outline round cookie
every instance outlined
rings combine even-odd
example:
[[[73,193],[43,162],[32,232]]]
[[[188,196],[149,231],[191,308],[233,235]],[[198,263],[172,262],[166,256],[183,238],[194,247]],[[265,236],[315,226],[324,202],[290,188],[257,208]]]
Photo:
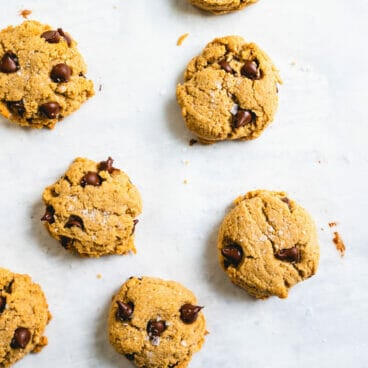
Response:
[[[217,15],[222,14],[228,13],[234,11],[239,10],[257,1],[258,0],[189,0],[193,5],[203,10],[211,12]]]
[[[16,274],[0,267],[0,367],[9,367],[30,352],[39,352],[47,343],[47,339],[43,334],[47,324],[51,318],[46,300],[40,286],[32,281],[28,275]]]
[[[56,183],[46,188],[43,193],[43,200],[46,206],[45,214],[41,219],[52,236],[59,241],[64,248],[77,253],[83,256],[96,257],[109,254],[124,254],[131,251],[135,253],[134,240],[134,230],[138,221],[134,218],[141,213],[142,206],[140,195],[137,189],[131,182],[128,176],[122,171],[113,167],[113,161],[110,157],[106,160],[99,163],[83,158],[77,158],[70,166],[64,176],[59,179]]]
[[[183,368],[187,366],[193,354],[200,350],[206,333],[204,314],[200,311],[203,307],[197,306],[197,301],[193,293],[177,282],[163,280],[156,278],[145,277],[141,278],[131,277],[120,289],[117,294],[113,297],[109,315],[109,336],[110,342],[117,352],[124,355],[138,367],[143,368]]]
[[[16,27],[10,26],[0,31],[0,114],[12,121],[26,127],[39,128],[46,127],[51,129],[59,121],[79,108],[81,104],[94,95],[93,82],[86,78],[87,68],[77,48],[77,44],[68,33],[64,32],[61,28],[54,30],[48,25],[44,25],[36,21],[27,21]]]
[[[198,136],[199,141],[203,143],[212,143],[224,140],[247,140],[257,138],[274,118],[278,103],[278,96],[277,83],[282,83],[278,73],[269,57],[255,43],[247,43],[240,36],[230,36],[216,39],[207,45],[201,54],[190,61],[184,75],[184,83],[177,86],[177,100],[182,109],[182,114],[188,129]]]
[[[258,298],[265,298],[275,295],[281,298],[287,298],[289,290],[293,285],[310,277],[316,273],[319,260],[319,247],[316,229],[313,220],[306,211],[292,200],[288,198],[286,193],[260,190],[250,192],[234,201],[235,205],[225,217],[220,227],[218,238],[218,251],[220,263],[233,283],[243,288],[250,294]]]

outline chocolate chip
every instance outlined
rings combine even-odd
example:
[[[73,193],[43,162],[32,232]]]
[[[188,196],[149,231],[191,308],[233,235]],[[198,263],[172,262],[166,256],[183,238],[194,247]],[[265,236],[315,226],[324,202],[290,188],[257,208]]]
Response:
[[[55,211],[53,207],[54,206],[48,205],[46,208],[45,212],[41,219],[41,221],[46,221],[50,224],[53,224],[55,222],[54,217]]]
[[[72,41],[72,39],[69,34],[65,33],[62,28],[58,28],[57,31],[60,35],[61,36],[64,38],[67,43],[67,44],[70,48]]]
[[[225,246],[221,251],[221,253],[225,259],[228,265],[232,265],[236,267],[239,265],[242,260],[243,256],[243,251],[241,247],[237,244],[236,243],[232,243],[232,244]]]
[[[239,109],[236,114],[236,115],[233,116],[233,118],[232,122],[233,128],[238,128],[246,125],[251,123],[253,121],[254,117],[254,113],[249,110],[243,110]]]
[[[11,112],[20,116],[23,117],[25,113],[25,109],[24,105],[23,100],[18,100],[20,101],[7,101],[7,106],[8,108]]]
[[[291,204],[289,198],[285,197],[280,199],[282,200],[280,201],[282,201],[287,204],[290,210],[291,210]]]
[[[226,60],[223,60],[219,62],[219,64],[223,70],[224,69],[226,72],[230,73],[234,73],[234,71],[230,65]]]
[[[241,69],[241,74],[246,77],[252,80],[257,80],[261,78],[261,73],[258,66],[257,62],[249,60],[247,61],[245,61],[245,62]]]
[[[105,161],[102,161],[100,162],[98,167],[100,171],[107,171],[111,174],[114,170],[119,170],[112,166],[114,160],[110,157],[107,157],[109,158]]]
[[[0,296],[0,313],[1,313],[5,310],[6,304],[6,298],[2,296],[1,298]]]
[[[134,304],[130,302],[126,303],[120,302],[122,301],[117,301],[118,309],[117,307],[116,315],[116,319],[120,321],[126,321],[132,318],[132,316],[134,309]]]
[[[59,43],[61,37],[60,36],[59,32],[54,30],[50,30],[48,31],[44,31],[46,32],[42,33],[41,37],[45,39],[47,43]]]
[[[189,144],[191,146],[192,146],[197,143],[199,142],[195,139],[190,139]]]
[[[20,327],[15,330],[15,332],[13,338],[10,345],[13,349],[25,348],[29,342],[31,338],[31,333],[28,328]]]
[[[68,237],[62,236],[60,238],[60,243],[65,249],[69,249],[69,246],[71,246],[73,241],[74,240]]]
[[[14,282],[14,278],[13,281],[12,279],[6,287],[5,286],[5,290],[8,294],[12,293],[12,289]]]
[[[50,75],[52,80],[57,83],[65,82],[69,82],[72,73],[72,69],[66,64],[65,63],[62,63],[58,64],[53,67]]]
[[[102,183],[102,179],[96,172],[88,171],[86,175],[81,179],[80,185],[83,187],[87,186],[85,185],[100,186]]]
[[[133,222],[132,236],[134,234],[137,223],[138,225],[139,220],[138,219],[134,219]]]
[[[63,226],[66,228],[70,228],[75,226],[79,228],[84,229],[83,221],[80,217],[75,215],[71,215],[68,220],[66,224]]]
[[[61,106],[56,102],[47,102],[49,103],[42,104],[39,108],[40,112],[47,117],[47,118],[52,119],[58,118],[59,115],[61,110]]]
[[[295,247],[285,249],[281,249],[276,252],[275,255],[276,258],[282,261],[292,262],[296,262],[296,263],[300,262],[300,252],[298,247],[297,246],[293,246]]]
[[[125,356],[128,360],[133,361],[135,358],[135,354],[133,353],[131,354],[125,354]]]
[[[147,327],[147,332],[150,337],[159,337],[166,329],[166,325],[165,321],[160,321],[152,320],[154,321],[149,321]]]
[[[6,73],[8,74],[17,72],[20,69],[18,59],[16,55],[10,52],[6,52],[0,61],[0,72]]]
[[[183,322],[187,324],[189,324],[193,323],[197,320],[198,314],[203,307],[189,304],[184,304],[180,309],[180,317]]]

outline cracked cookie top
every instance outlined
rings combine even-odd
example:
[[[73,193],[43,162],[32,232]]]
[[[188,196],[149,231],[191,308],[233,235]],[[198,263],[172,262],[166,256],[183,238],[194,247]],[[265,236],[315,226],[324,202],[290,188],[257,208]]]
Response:
[[[319,260],[319,247],[316,229],[313,220],[307,212],[292,200],[288,198],[286,193],[259,190],[250,192],[234,201],[235,205],[226,216],[220,227],[218,238],[218,252],[220,263],[233,283],[243,288],[257,298],[265,298],[275,295],[281,298],[287,298],[289,290],[293,285],[310,277],[316,273]]]
[[[47,339],[43,334],[46,326],[51,318],[45,297],[39,285],[33,282],[28,275],[16,274],[0,267],[0,367],[9,367],[30,352],[39,352],[47,343]]]
[[[143,368],[183,368],[187,366],[193,354],[201,348],[206,333],[204,316],[202,312],[202,307],[197,305],[197,301],[193,293],[177,282],[148,277],[137,278],[132,276],[120,289],[112,300],[109,317],[109,338],[112,345],[119,353],[124,355],[138,367]]]
[[[240,36],[229,36],[216,39],[207,45],[201,54],[193,59],[188,65],[184,75],[184,83],[177,86],[177,100],[182,109],[182,114],[187,126],[198,138],[202,143],[212,143],[223,140],[233,140],[240,139],[245,140],[257,138],[273,119],[278,103],[278,93],[277,84],[282,82],[275,67],[267,55],[255,43],[247,43]]]
[[[257,1],[258,0],[190,0],[191,3],[199,8],[213,13],[218,15],[242,9],[244,7]]]
[[[131,251],[135,253],[134,238],[135,227],[138,221],[135,217],[141,213],[142,208],[141,199],[138,191],[124,172],[114,167],[112,158],[110,157],[105,161],[99,163],[83,158],[76,158],[65,174],[54,184],[44,189],[43,198],[46,208],[42,219],[51,235],[60,242],[63,247],[82,256],[97,257],[109,254],[124,254]]]
[[[0,114],[12,121],[24,126],[34,128],[53,128],[56,123],[79,108],[81,104],[94,94],[93,84],[91,80],[86,79],[87,68],[81,55],[77,49],[77,44],[72,37],[61,28],[53,29],[36,21],[27,21],[16,27],[10,26],[0,32]]]

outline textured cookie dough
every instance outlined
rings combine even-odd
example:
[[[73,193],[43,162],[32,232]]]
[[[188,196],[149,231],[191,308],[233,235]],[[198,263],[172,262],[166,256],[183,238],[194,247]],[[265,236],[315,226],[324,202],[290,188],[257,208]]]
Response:
[[[189,0],[193,5],[203,10],[211,12],[215,14],[223,14],[234,11],[239,10],[251,4],[256,2],[258,0]]]
[[[16,274],[0,267],[0,367],[9,367],[30,352],[39,352],[47,343],[47,339],[43,334],[46,326],[51,318],[45,297],[39,285],[33,282],[28,275]]]
[[[176,282],[147,277],[140,278],[132,277],[122,286],[112,301],[109,316],[109,336],[110,342],[117,352],[124,355],[138,367],[143,368],[186,368],[194,352],[199,351],[203,343],[206,332],[204,315],[201,311],[202,307],[197,306],[197,301],[192,292]]]
[[[16,27],[10,26],[0,32],[0,114],[12,121],[26,127],[39,128],[46,127],[51,129],[59,121],[79,108],[81,104],[94,94],[93,83],[86,78],[87,68],[77,48],[77,44],[68,33],[64,32],[61,28],[54,30],[48,25],[44,25],[36,21],[27,21]]]
[[[142,206],[139,192],[124,172],[112,166],[113,160],[109,157],[107,161],[103,161],[99,163],[83,158],[77,158],[68,169],[64,176],[55,183],[44,190],[43,199],[46,206],[45,214],[41,219],[52,236],[59,241],[64,248],[77,253],[83,256],[96,257],[109,254],[124,254],[131,251],[135,253],[134,238],[135,225],[139,221],[134,218],[141,213]]]
[[[182,114],[187,126],[198,138],[202,143],[211,143],[224,140],[247,140],[257,138],[273,119],[278,103],[278,96],[277,83],[282,83],[278,72],[269,57],[255,43],[247,43],[240,36],[229,36],[216,39],[207,45],[201,54],[190,61],[184,75],[185,83],[177,85],[177,100],[182,109]]]
[[[315,225],[308,213],[283,192],[274,192],[263,190],[256,190],[234,200],[235,205],[226,216],[220,228],[218,238],[218,251],[220,263],[233,283],[243,288],[250,294],[258,298],[265,298],[275,295],[281,298],[287,298],[289,290],[293,285],[310,277],[316,273],[319,260],[319,247]]]

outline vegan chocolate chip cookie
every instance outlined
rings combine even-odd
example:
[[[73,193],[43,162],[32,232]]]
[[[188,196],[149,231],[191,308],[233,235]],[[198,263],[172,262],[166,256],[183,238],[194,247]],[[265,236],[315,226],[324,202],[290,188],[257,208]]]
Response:
[[[135,253],[134,238],[135,227],[138,221],[135,217],[141,213],[142,204],[138,190],[131,182],[128,176],[122,171],[112,166],[114,160],[110,157],[105,161],[99,163],[83,158],[76,158],[63,177],[54,184],[44,189],[43,198],[46,208],[45,213],[41,219],[52,236],[59,241],[64,248],[77,253],[83,256],[96,257],[109,254],[125,254],[131,251]]]
[[[218,250],[220,263],[233,283],[243,288],[250,294],[258,298],[265,298],[275,295],[281,298],[287,298],[289,290],[293,285],[310,277],[316,273],[319,260],[319,247],[315,225],[309,214],[283,192],[274,192],[263,190],[257,190],[235,199],[235,205],[226,216],[220,228],[218,238]]]
[[[257,1],[258,0],[189,0],[193,5],[203,10],[211,12],[215,14],[223,14],[234,11],[239,10]]]
[[[79,108],[81,104],[94,94],[93,83],[86,78],[87,68],[77,48],[77,44],[71,36],[60,28],[53,29],[36,21],[27,21],[16,27],[10,26],[0,32],[0,114],[12,121],[26,127],[39,128],[46,127],[51,129],[59,121]]]
[[[117,352],[124,355],[138,367],[143,368],[183,368],[187,366],[193,354],[201,349],[206,332],[204,316],[202,312],[202,307],[197,305],[197,301],[192,292],[176,282],[147,277],[140,278],[132,277],[123,285],[114,297],[110,308],[109,321],[109,336],[110,342]]]
[[[212,143],[224,140],[247,140],[257,138],[270,123],[273,119],[278,105],[278,96],[277,83],[281,83],[278,72],[269,57],[255,43],[246,43],[240,36],[227,36],[229,37],[218,38],[208,44],[200,55],[191,60],[186,69],[183,84],[179,84],[177,88],[177,100],[182,109],[182,114],[187,126],[198,138],[202,143]]]
[[[16,274],[0,267],[0,367],[9,367],[30,352],[39,352],[47,343],[47,339],[43,334],[46,326],[51,318],[45,297],[39,285],[34,283],[28,275]]]

